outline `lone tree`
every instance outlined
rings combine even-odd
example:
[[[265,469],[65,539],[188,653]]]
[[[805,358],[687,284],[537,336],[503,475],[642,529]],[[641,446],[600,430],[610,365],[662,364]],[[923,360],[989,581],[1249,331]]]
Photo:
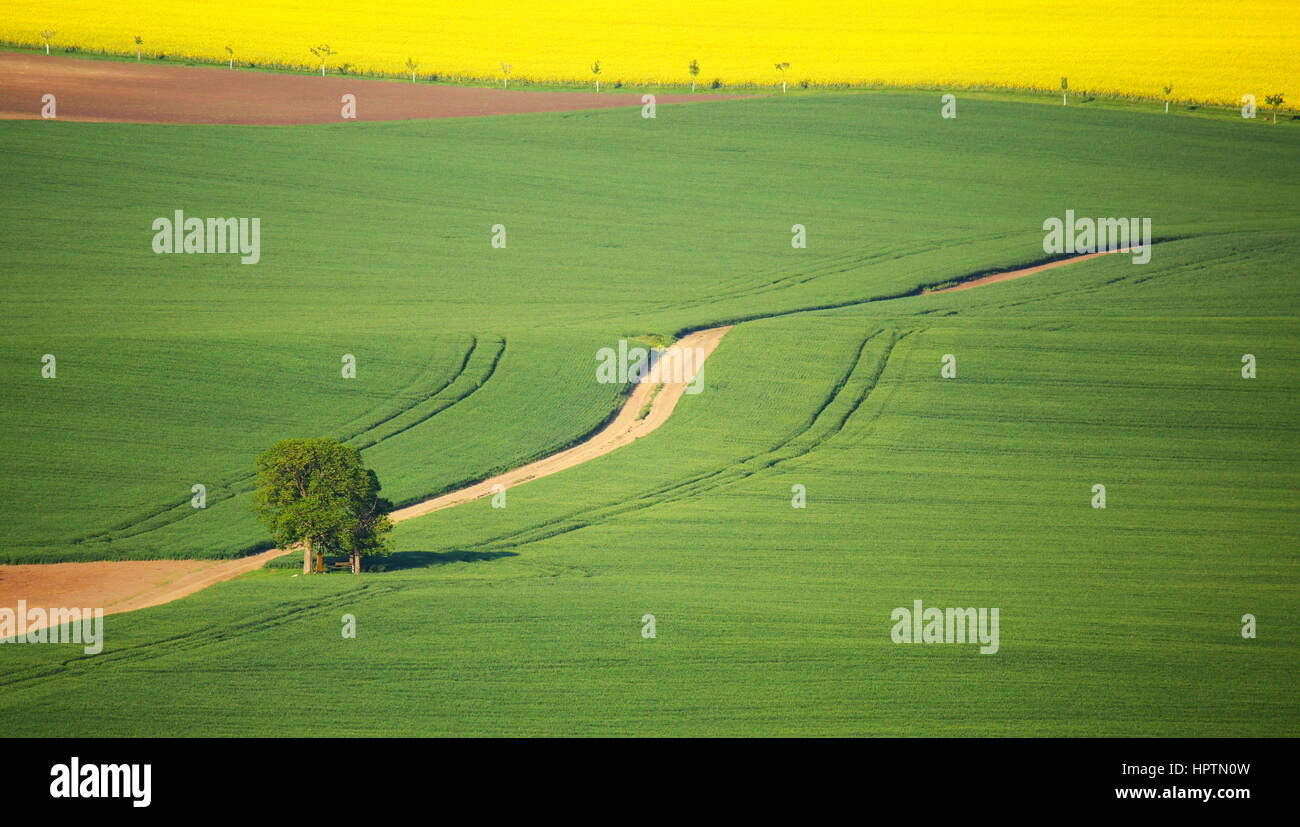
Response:
[[[419,61],[412,57],[408,57],[405,64],[406,68],[411,74],[412,82],[416,83],[416,77],[415,73],[419,66]]]
[[[233,71],[233,44],[226,44],[225,49],[229,55],[229,68]]]
[[[1166,99],[1165,102],[1165,113],[1167,114],[1169,110],[1170,103],[1169,98],[1172,92],[1172,85],[1165,85],[1163,88],[1164,95]]]
[[[776,69],[781,72],[783,94],[786,93],[786,82],[784,73],[791,65],[787,62],[778,62],[774,65]]]
[[[1065,76],[1061,76],[1060,87],[1063,92],[1063,106],[1067,105],[1068,87],[1068,78]]]
[[[321,61],[321,69],[322,77],[326,76],[326,61],[328,57],[337,54],[328,44],[324,44],[311,48],[309,51]]]
[[[691,92],[694,93],[695,89],[696,79],[700,72],[700,66],[698,60],[693,59],[689,64],[688,68],[692,78],[691,81]]]
[[[278,442],[256,459],[258,484],[251,510],[267,527],[278,546],[287,549],[301,543],[304,550],[303,574],[311,573],[314,553],[317,571],[322,569],[325,552],[346,552],[349,556],[353,573],[360,573],[360,556],[383,555],[393,551],[388,534],[393,526],[387,514],[392,504],[378,496],[381,487],[374,472],[364,467],[358,450],[329,439],[287,440]]]
[[[503,88],[508,89],[508,76],[509,72],[512,68],[512,64],[508,64],[504,62],[501,62],[501,66],[503,75]]]
[[[598,59],[592,66],[592,73],[595,78],[596,92],[599,92],[600,83],[599,79],[600,69],[600,63]]]
[[[141,52],[143,41],[141,36],[138,35],[134,37],[134,41],[137,46],[137,61],[140,62],[141,58]]]
[[[1265,102],[1273,108],[1273,123],[1276,124],[1277,120],[1277,111],[1284,102],[1284,96],[1281,92],[1277,94],[1266,96]]]
[[[50,43],[53,37],[57,34],[56,30],[51,29],[41,31],[41,36],[44,41],[45,48],[47,56],[49,55]]]

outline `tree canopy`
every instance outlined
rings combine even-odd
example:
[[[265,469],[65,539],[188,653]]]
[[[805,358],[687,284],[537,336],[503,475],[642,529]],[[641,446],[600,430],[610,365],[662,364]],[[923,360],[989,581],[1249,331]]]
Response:
[[[291,439],[278,442],[256,459],[258,485],[251,508],[267,527],[278,546],[286,549],[298,544],[304,545],[304,574],[312,571],[312,557],[315,553],[318,570],[326,552],[349,554],[353,573],[360,572],[360,557],[392,553],[392,542],[388,536],[393,525],[387,515],[393,504],[378,496],[381,487],[375,472],[365,468],[358,450],[334,440],[324,439]]]

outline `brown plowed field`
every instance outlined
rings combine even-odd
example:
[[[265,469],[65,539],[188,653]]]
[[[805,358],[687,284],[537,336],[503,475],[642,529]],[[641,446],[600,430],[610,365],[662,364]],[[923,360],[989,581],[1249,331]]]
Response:
[[[0,52],[0,119],[40,119],[43,94],[55,95],[57,120],[184,124],[292,125],[343,122],[341,98],[346,93],[356,96],[356,121],[382,121],[547,112],[642,106],[641,93],[541,92],[312,75],[151,64]],[[739,96],[699,94],[657,96],[656,104],[725,99]]]

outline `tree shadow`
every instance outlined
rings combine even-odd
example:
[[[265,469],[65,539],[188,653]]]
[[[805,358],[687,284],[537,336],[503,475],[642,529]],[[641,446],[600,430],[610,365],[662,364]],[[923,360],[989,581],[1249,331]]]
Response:
[[[506,551],[496,551],[480,552],[459,550],[446,552],[416,551],[396,552],[386,557],[363,559],[362,572],[389,572],[434,567],[459,562],[478,562],[489,561],[501,558],[518,556],[516,552]]]

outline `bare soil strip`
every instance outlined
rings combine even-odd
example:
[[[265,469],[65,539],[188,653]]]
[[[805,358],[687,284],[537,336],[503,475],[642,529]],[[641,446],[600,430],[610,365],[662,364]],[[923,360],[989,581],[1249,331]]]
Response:
[[[539,92],[300,74],[286,74],[207,67],[175,66],[0,52],[0,119],[40,119],[44,94],[55,95],[57,120],[165,124],[296,125],[342,122],[343,94],[356,96],[355,121],[383,121],[565,111],[642,106],[641,93]],[[735,95],[698,94],[694,95],[657,95],[656,104],[740,98]]]
[[[214,583],[230,579],[259,568],[285,552],[274,550],[257,555],[222,561],[200,560],[111,561],[80,563],[0,565],[0,607],[16,609],[18,600],[25,600],[28,608],[103,608],[105,615],[136,610],[169,602],[199,591]],[[31,632],[39,629],[42,624],[30,624],[25,628]]]
[[[17,599],[25,599],[29,607],[103,607],[106,614],[131,611],[170,602],[258,568],[290,551],[275,549],[251,556],[226,561],[124,561],[0,566],[0,606],[15,607]],[[688,334],[671,347],[662,362],[669,365],[687,349],[694,349],[698,357],[681,361],[685,369],[679,377],[660,377],[662,384],[647,377],[638,383],[614,419],[603,429],[585,441],[550,456],[467,487],[394,511],[391,516],[396,523],[487,496],[497,484],[509,488],[562,471],[616,450],[657,429],[668,419],[708,355],[712,354],[731,325]],[[962,290],[1013,279],[1107,254],[1103,252],[1082,255],[1032,267],[992,275],[931,292],[937,293]],[[651,408],[645,417],[639,415],[648,402]]]

